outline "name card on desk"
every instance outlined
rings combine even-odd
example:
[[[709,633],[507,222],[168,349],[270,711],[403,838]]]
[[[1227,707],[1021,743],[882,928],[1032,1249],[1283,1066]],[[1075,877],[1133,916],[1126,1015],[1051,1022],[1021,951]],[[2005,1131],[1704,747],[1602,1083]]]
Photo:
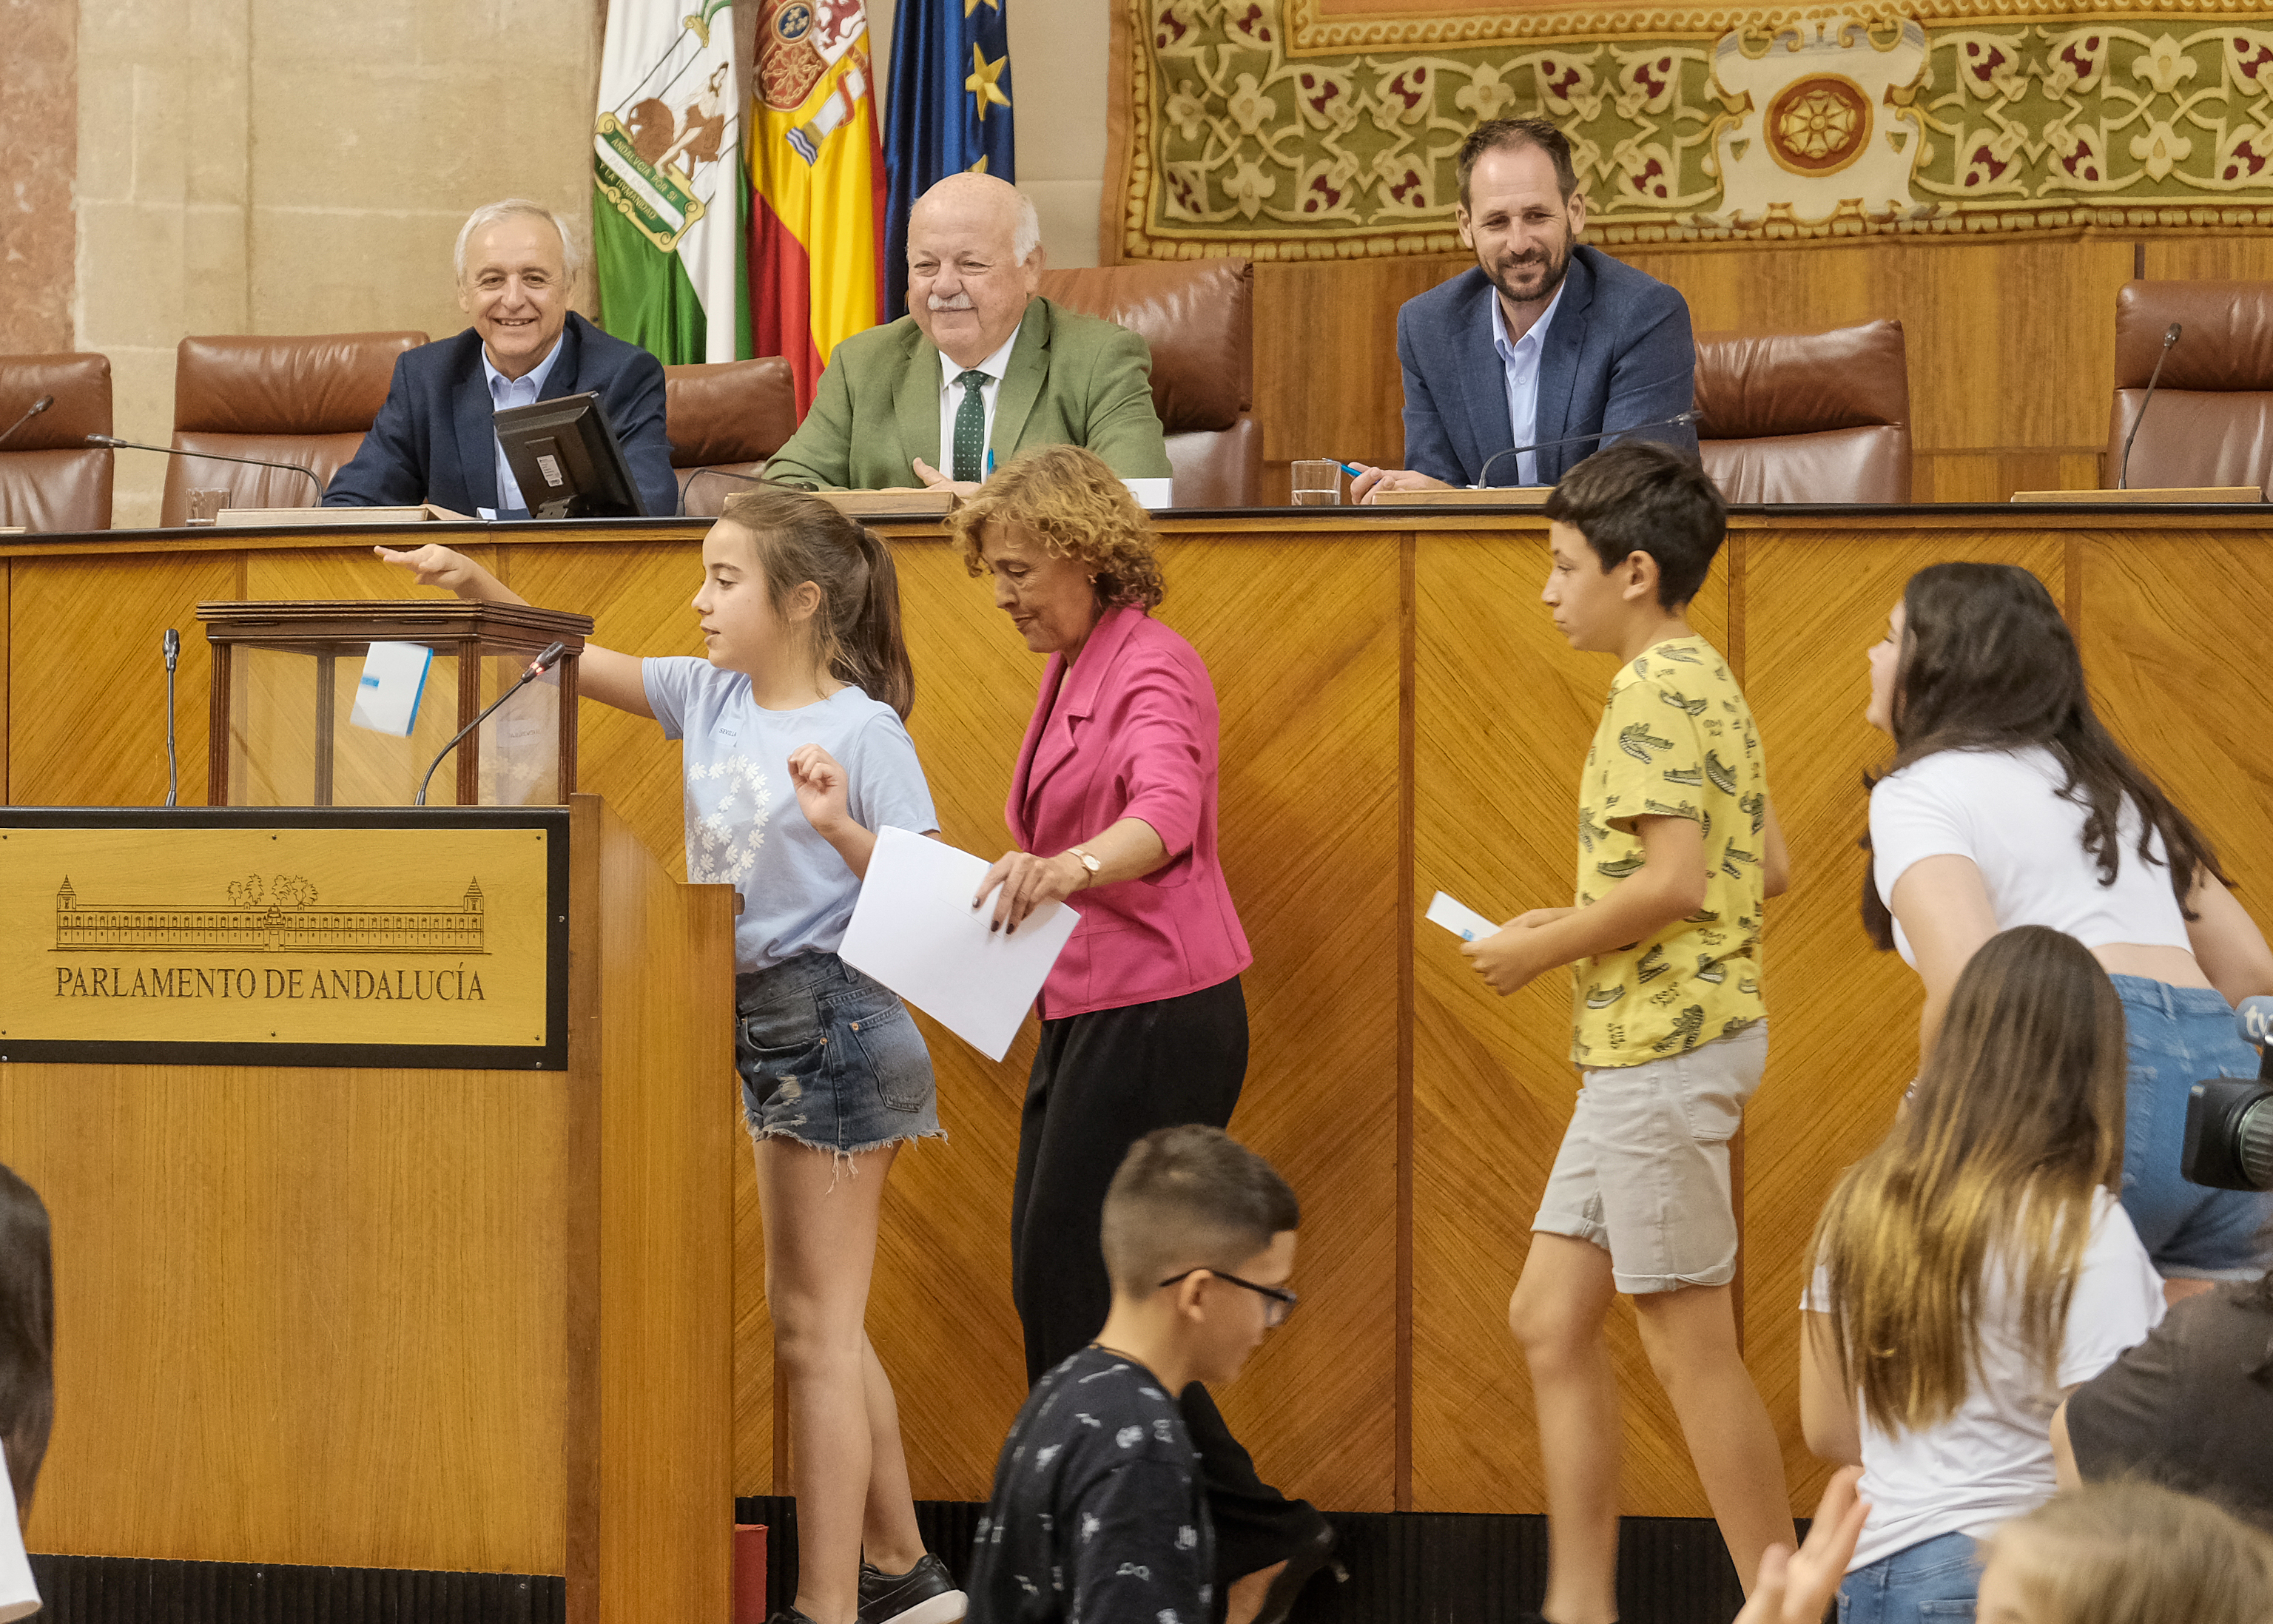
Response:
[[[14,809],[0,809],[0,1061],[566,1069],[567,831],[566,810]]]
[[[432,521],[463,523],[476,522],[472,517],[431,504],[397,506],[311,506],[254,509],[223,509],[215,519],[216,528],[276,528],[384,524]]]

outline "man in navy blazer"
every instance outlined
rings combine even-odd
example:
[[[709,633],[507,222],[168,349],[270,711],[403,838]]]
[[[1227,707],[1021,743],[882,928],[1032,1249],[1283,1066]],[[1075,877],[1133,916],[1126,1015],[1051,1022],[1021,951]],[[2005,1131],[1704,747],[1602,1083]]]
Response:
[[[1460,148],[1459,230],[1480,265],[1406,303],[1399,312],[1398,345],[1404,381],[1405,468],[1365,470],[1353,485],[1354,499],[1369,500],[1375,490],[1549,484],[1617,433],[1691,410],[1696,356],[1686,303],[1675,288],[1578,242],[1587,216],[1565,137],[1545,119],[1491,120],[1474,130]],[[1645,429],[1641,436],[1697,453],[1695,430],[1688,423]],[[1505,456],[1511,448],[1581,436],[1578,443]]]
[[[540,205],[512,198],[477,209],[461,230],[456,251],[459,302],[475,325],[453,338],[425,345],[399,356],[386,400],[356,456],[334,475],[323,499],[327,505],[408,505],[425,502],[463,513],[513,519],[529,517],[528,505],[505,460],[492,423],[497,410],[581,393],[598,394],[648,514],[671,514],[679,501],[665,429],[664,381],[661,364],[647,351],[607,334],[566,307],[575,273],[574,250],[564,222]]]

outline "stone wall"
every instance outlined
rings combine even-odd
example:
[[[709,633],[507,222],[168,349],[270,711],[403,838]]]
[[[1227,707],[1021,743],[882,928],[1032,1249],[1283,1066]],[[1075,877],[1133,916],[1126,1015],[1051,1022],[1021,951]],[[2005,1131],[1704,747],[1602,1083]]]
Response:
[[[163,444],[171,433],[175,347],[184,335],[419,330],[440,337],[466,325],[456,303],[450,257],[456,231],[471,207],[508,194],[535,197],[580,224],[589,219],[589,132],[597,84],[599,6],[552,0],[379,0],[314,9],[275,0],[79,0],[77,346],[110,355],[119,435]],[[115,525],[154,525],[166,468],[156,455],[124,452],[118,457]]]
[[[47,353],[72,348],[71,311],[73,276],[72,184],[77,149],[74,80],[79,0],[0,0],[0,354]]]

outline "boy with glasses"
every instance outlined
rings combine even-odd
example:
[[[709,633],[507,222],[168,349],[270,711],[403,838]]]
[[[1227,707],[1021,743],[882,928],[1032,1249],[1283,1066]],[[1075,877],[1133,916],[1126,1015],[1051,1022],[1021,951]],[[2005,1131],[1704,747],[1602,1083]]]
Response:
[[[1134,1144],[1108,1189],[1102,1212],[1102,1249],[1114,1293],[1109,1317],[1096,1340],[1046,1375],[1031,1392],[1002,1447],[987,1513],[979,1522],[967,1590],[973,1624],[1205,1624],[1212,1610],[1213,1539],[1197,1463],[1175,1399],[1189,1382],[1227,1383],[1270,1328],[1281,1322],[1298,1300],[1287,1285],[1293,1270],[1299,1208],[1293,1192],[1264,1160],[1213,1127],[1193,1125],[1156,1130]]]

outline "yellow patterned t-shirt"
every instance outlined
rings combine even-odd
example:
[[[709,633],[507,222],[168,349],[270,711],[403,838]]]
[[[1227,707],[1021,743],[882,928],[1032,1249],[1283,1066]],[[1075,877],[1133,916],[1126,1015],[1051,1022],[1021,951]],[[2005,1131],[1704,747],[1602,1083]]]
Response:
[[[1694,635],[1658,643],[1620,670],[1614,680],[1586,763],[1580,791],[1576,902],[1580,907],[1601,900],[1618,880],[1643,867],[1645,852],[1632,819],[1646,815],[1677,815],[1700,823],[1708,872],[1704,909],[1628,947],[1574,963],[1572,1059],[1582,1067],[1611,1067],[1645,1063],[1741,1030],[1766,1015],[1759,991],[1759,928],[1762,910],[1767,786],[1764,756],[1748,705],[1717,649]]]

